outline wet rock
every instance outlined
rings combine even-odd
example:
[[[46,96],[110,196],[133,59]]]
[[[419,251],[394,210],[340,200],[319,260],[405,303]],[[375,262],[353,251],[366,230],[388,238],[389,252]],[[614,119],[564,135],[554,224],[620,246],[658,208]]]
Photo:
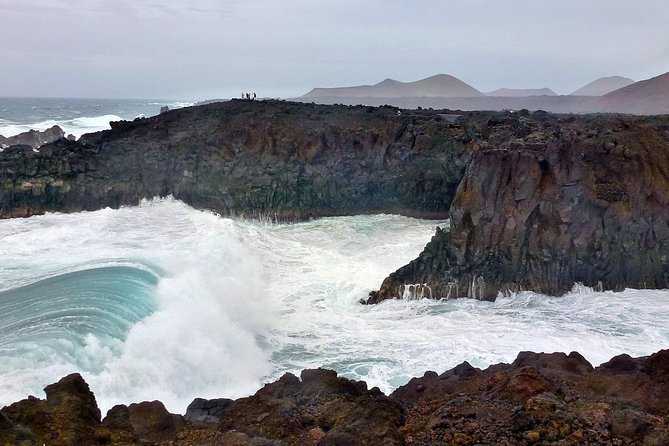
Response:
[[[207,400],[206,399],[196,398],[189,405],[184,416],[185,420],[194,422],[217,423],[220,419],[221,416],[234,400],[224,398]]]
[[[57,383],[49,385],[45,389],[47,400],[42,400],[34,397],[30,397],[6,407],[1,410],[8,433],[0,427],[0,439],[4,438],[7,441],[24,441],[39,444],[46,443],[57,446],[62,445],[96,444],[99,438],[97,431],[100,421],[100,412],[97,406],[95,398],[88,386],[79,374],[73,374],[65,377]]]
[[[4,137],[0,134],[0,147],[8,147],[14,145],[27,145],[34,149],[37,149],[43,145],[65,137],[65,132],[57,125],[55,125],[50,128],[42,131],[31,130],[11,137]]]
[[[171,195],[195,207],[212,209],[222,214],[257,216],[270,213],[280,219],[294,220],[320,216],[378,212],[383,211],[425,217],[445,218],[468,157],[466,130],[433,122],[432,116],[417,112],[397,120],[395,110],[376,108],[370,113],[361,107],[323,106],[275,101],[238,101],[234,100],[175,110],[153,117],[130,122],[112,122],[112,130],[85,135],[76,142],[59,140],[42,148],[39,153],[8,154],[0,151],[0,200],[4,203],[0,217],[27,216],[56,210],[67,212],[137,204],[141,198]]]
[[[132,404],[128,405],[128,410],[129,422],[132,427],[133,431],[140,441],[158,442],[170,440],[175,438],[176,434],[183,426],[183,419],[180,415],[176,415],[169,413],[160,401],[151,401]]]
[[[371,294],[369,302],[376,303],[388,298],[407,297],[403,292],[408,284],[419,284],[430,289],[432,298],[467,297],[493,301],[499,294],[528,290],[551,295],[563,295],[579,283],[597,290],[621,290],[625,288],[669,288],[669,152],[661,132],[665,119],[626,117],[584,117],[556,120],[550,124],[554,132],[536,131],[523,137],[524,148],[508,143],[521,135],[508,119],[496,119],[488,122],[487,147],[474,151],[450,206],[451,223],[449,232],[438,232],[417,259],[388,276],[379,289]]]

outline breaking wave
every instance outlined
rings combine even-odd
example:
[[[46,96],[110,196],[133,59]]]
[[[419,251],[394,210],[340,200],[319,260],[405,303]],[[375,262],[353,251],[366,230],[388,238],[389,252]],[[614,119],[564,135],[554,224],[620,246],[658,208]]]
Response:
[[[264,382],[309,367],[330,367],[349,377],[363,380],[388,392],[428,369],[441,372],[465,360],[478,367],[513,360],[520,350],[580,352],[595,365],[621,352],[640,356],[669,346],[669,290],[629,290],[617,293],[577,289],[560,299],[525,292],[491,302],[462,299],[449,301],[421,300],[394,300],[370,307],[357,303],[389,273],[416,257],[441,223],[387,215],[328,218],[295,224],[226,219],[209,212],[197,211],[174,199],[149,200],[136,207],[64,215],[58,214],[0,221],[0,389],[0,404],[40,394],[43,387],[70,372],[82,372],[104,411],[114,404],[160,398],[172,412],[183,412],[192,398],[239,397],[255,392]]]

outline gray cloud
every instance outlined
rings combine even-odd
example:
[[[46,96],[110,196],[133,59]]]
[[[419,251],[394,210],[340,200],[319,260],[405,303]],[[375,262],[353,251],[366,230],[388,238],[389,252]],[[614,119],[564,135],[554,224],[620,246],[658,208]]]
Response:
[[[667,55],[669,4],[666,0],[544,0],[485,1],[481,0],[343,0],[316,2],[309,0],[197,1],[63,0],[0,0],[0,61],[0,95],[63,96],[166,97],[197,98],[238,96],[240,90],[254,90],[263,95],[289,96],[302,94],[312,87],[375,83],[387,77],[408,81],[439,73],[450,73],[484,91],[505,87],[548,87],[565,94],[598,77],[615,74],[641,79],[669,71]]]

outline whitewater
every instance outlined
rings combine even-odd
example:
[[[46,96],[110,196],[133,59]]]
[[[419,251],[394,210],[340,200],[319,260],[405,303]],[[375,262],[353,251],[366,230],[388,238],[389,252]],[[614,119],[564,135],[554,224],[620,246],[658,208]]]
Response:
[[[573,292],[558,299],[527,292],[489,302],[470,300],[394,300],[370,307],[358,303],[390,273],[415,257],[434,234],[436,226],[447,227],[448,223],[385,215],[326,218],[295,224],[274,223],[270,220],[225,219],[213,213],[197,210],[169,197],[145,201],[138,206],[72,214],[51,214],[0,222],[0,406],[33,395],[43,397],[43,387],[72,372],[80,372],[93,389],[103,413],[115,404],[160,399],[171,412],[183,413],[193,398],[235,398],[252,394],[264,384],[288,372],[317,367],[332,368],[348,378],[361,379],[387,393],[428,370],[442,372],[466,360],[477,367],[513,360],[520,350],[579,352],[595,365],[623,352],[639,357],[669,346],[669,290],[627,290],[616,294],[575,287]]]
[[[161,107],[166,106],[171,109],[194,105],[189,101],[128,99],[88,99],[66,98],[10,98],[0,97],[0,136],[9,137],[31,130],[43,131],[57,125],[61,127],[66,135],[71,134],[78,138],[84,134],[110,129],[110,121],[132,120],[138,117],[149,117],[158,114]]]

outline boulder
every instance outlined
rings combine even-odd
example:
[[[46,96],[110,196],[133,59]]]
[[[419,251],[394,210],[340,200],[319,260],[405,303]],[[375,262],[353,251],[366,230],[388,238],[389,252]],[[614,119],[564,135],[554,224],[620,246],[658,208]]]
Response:
[[[65,137],[65,132],[57,125],[55,125],[50,128],[42,131],[32,130],[10,137],[4,137],[0,135],[0,146],[7,147],[13,145],[27,145],[35,149],[37,149],[43,145]]]

